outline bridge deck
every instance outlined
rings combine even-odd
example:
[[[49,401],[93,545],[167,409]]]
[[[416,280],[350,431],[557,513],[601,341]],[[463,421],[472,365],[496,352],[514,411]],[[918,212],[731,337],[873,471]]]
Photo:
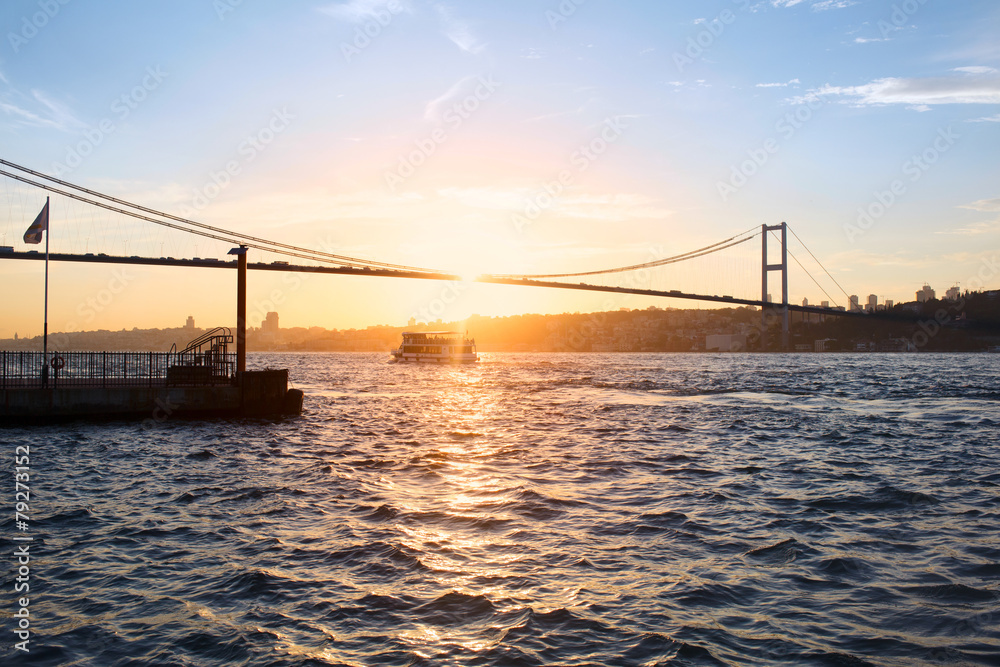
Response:
[[[754,306],[764,308],[786,308],[790,311],[842,317],[871,317],[907,321],[914,321],[920,319],[917,315],[902,315],[895,313],[878,313],[854,312],[841,309],[789,304],[785,306],[781,304],[756,300],[735,298],[731,296],[705,295],[686,293],[674,290],[669,291],[526,279],[485,275],[474,278],[474,282],[520,286],[629,294],[710,302],[739,306]],[[289,264],[285,262],[247,263],[248,270],[312,273],[448,281],[464,281],[463,277],[456,274],[361,268],[342,266],[321,266]],[[168,257],[153,258],[133,256],[129,257],[100,254],[49,253],[50,261],[186,267],[191,268],[216,268],[236,270],[238,262],[207,258],[179,259]],[[0,253],[0,259],[35,260],[44,260],[45,255],[36,251],[23,252],[5,251]]]

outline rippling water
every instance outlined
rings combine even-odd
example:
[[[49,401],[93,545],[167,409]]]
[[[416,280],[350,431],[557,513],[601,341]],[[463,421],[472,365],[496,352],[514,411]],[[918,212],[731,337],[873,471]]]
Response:
[[[841,665],[1000,664],[1000,355],[488,355],[474,368],[385,364],[386,355],[306,354],[252,357],[251,366],[289,367],[295,384],[306,391],[306,415],[282,421],[117,423],[0,430],[9,471],[16,445],[30,445],[32,469],[31,653],[13,650],[13,543],[5,538],[3,565],[4,663],[39,665]]]

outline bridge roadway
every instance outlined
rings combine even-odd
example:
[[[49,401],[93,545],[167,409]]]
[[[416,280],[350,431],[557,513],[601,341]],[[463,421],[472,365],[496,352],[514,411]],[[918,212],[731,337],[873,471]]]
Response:
[[[576,284],[487,275],[475,277],[473,282],[521,286],[630,294],[711,302],[738,306],[781,307],[781,304],[725,296],[692,294],[674,290],[664,291],[627,287],[604,286],[581,283]],[[464,281],[464,277],[454,274],[419,272],[339,266],[294,265],[283,262],[266,263],[248,263],[247,268],[251,270],[314,273],[376,277],[453,281]],[[194,268],[219,268],[237,270],[237,261],[207,258],[179,259],[167,257],[154,258],[133,256],[129,257],[92,254],[49,253],[50,261],[185,267]],[[870,314],[862,312],[850,312],[838,309],[788,304],[789,311],[846,317],[867,317],[913,321],[921,318],[887,313]],[[45,254],[37,251],[19,252],[0,249],[0,259],[45,260]]]

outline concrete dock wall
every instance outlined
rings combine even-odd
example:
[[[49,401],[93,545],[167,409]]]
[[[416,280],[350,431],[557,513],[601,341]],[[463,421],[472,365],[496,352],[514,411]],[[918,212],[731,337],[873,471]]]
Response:
[[[0,421],[119,417],[151,418],[160,421],[174,417],[205,417],[264,416],[300,413],[303,395],[299,390],[287,390],[288,370],[273,371],[250,371],[238,374],[235,384],[210,386],[168,386],[36,388],[14,388],[0,389]]]
[[[240,411],[240,388],[235,386],[221,387],[155,387],[12,389],[0,390],[0,417],[7,418],[81,417],[94,416],[139,416],[159,419],[196,414],[238,415]]]

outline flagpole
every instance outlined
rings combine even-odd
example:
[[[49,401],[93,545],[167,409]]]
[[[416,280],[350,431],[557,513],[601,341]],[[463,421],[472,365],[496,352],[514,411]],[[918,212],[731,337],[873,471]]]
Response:
[[[50,237],[49,220],[46,220],[46,228],[45,233],[46,241],[45,264],[45,284],[44,307],[43,342],[43,368],[42,372],[43,380],[43,386],[47,386],[48,372],[47,341],[48,309],[49,268],[49,241]],[[49,218],[52,216],[48,210],[49,202],[49,197],[46,198],[46,209]]]

